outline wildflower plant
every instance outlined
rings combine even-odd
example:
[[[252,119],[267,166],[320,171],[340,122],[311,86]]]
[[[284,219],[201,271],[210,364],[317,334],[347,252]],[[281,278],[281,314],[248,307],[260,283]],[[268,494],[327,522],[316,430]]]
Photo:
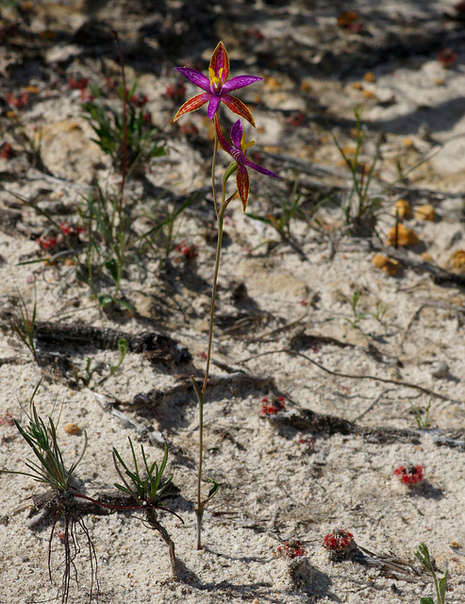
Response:
[[[297,557],[305,556],[305,549],[299,539],[292,539],[288,541],[283,541],[277,548],[277,553],[281,556],[286,559],[291,560]]]
[[[166,445],[163,459],[159,467],[156,462],[149,464],[142,444],[141,453],[143,461],[143,471],[139,466],[132,441],[129,437],[129,442],[132,454],[133,470],[129,468],[115,447],[113,451],[113,457],[115,468],[123,484],[115,483],[116,488],[133,498],[137,505],[126,509],[140,509],[144,510],[148,524],[157,531],[168,546],[169,550],[173,576],[177,577],[177,567],[174,544],[168,532],[157,519],[156,510],[160,509],[168,512],[180,518],[176,513],[160,504],[161,499],[165,491],[171,482],[172,478],[164,479],[163,475],[168,459],[168,446]]]
[[[207,496],[203,499],[202,492],[203,441],[203,411],[208,380],[212,348],[213,322],[223,234],[223,223],[226,209],[238,191],[244,213],[247,207],[250,189],[249,169],[267,176],[279,178],[276,174],[252,162],[247,156],[247,151],[255,142],[246,142],[242,124],[240,119],[235,122],[231,130],[229,143],[222,131],[218,114],[222,103],[234,113],[255,127],[255,123],[250,111],[244,103],[230,93],[264,79],[258,76],[242,75],[229,79],[230,67],[228,55],[223,42],[219,42],[212,55],[209,67],[209,77],[190,67],[176,67],[175,69],[203,91],[185,102],[175,114],[174,122],[184,115],[199,109],[208,103],[207,113],[209,118],[214,120],[215,139],[214,143],[211,174],[214,205],[217,218],[218,232],[216,256],[214,270],[210,311],[208,345],[205,374],[202,385],[199,385],[192,376],[192,380],[199,404],[199,453],[196,514],[197,520],[197,549],[201,549],[201,530],[203,514],[207,503],[218,492],[218,485],[214,480]],[[216,180],[216,163],[219,146],[230,156],[231,162],[226,169],[221,180],[222,187],[221,200],[217,199]],[[236,173],[236,188],[231,194],[227,195],[228,180]]]
[[[65,463],[57,437],[56,424],[50,416],[47,423],[38,413],[34,401],[35,396],[40,386],[40,382],[35,389],[31,398],[28,423],[24,428],[17,420],[13,420],[18,430],[34,454],[35,459],[28,459],[24,462],[28,470],[0,470],[0,474],[7,473],[27,476],[44,485],[48,486],[53,490],[46,506],[55,511],[53,524],[49,540],[48,567],[50,581],[53,581],[52,572],[52,544],[58,520],[62,521],[64,525],[61,538],[64,548],[64,562],[58,566],[63,567],[63,572],[60,590],[62,604],[67,604],[72,576],[77,576],[74,560],[81,550],[79,545],[77,532],[78,526],[86,541],[89,554],[91,573],[90,602],[93,596],[94,582],[98,585],[97,578],[97,561],[94,547],[87,528],[76,504],[74,498],[80,496],[73,485],[74,472],[81,461],[87,447],[87,435],[84,431],[84,444],[82,452],[76,461],[68,467]]]
[[[347,557],[349,553],[355,549],[356,545],[354,541],[352,533],[343,529],[336,528],[324,537],[323,546],[328,550],[331,561],[339,561]]]
[[[424,478],[423,473],[423,466],[410,464],[406,466],[402,465],[395,469],[393,474],[404,484],[410,487],[420,485],[423,481]]]

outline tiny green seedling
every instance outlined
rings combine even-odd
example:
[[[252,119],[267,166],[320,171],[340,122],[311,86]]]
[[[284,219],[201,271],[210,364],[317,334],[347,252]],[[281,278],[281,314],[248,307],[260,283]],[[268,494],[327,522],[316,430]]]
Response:
[[[352,327],[356,327],[358,323],[366,317],[366,313],[362,313],[358,310],[357,306],[361,296],[361,293],[358,291],[354,291],[352,297],[346,296],[345,297],[347,301],[350,305],[353,313],[353,318],[346,317],[346,321],[348,321]]]
[[[380,300],[377,300],[375,306],[375,312],[371,314],[377,321],[381,323],[388,309],[388,305]]]
[[[419,407],[414,406],[410,400],[411,410],[415,417],[416,422],[419,429],[429,428],[431,424],[430,422],[429,413],[431,407],[432,401],[432,395],[431,395],[425,408]],[[424,417],[422,416],[424,411]]]
[[[438,579],[436,574],[434,560],[431,559],[428,549],[425,543],[420,543],[416,552],[415,555],[423,566],[433,578],[434,586],[437,600],[436,604],[444,604],[447,586],[448,570],[447,570],[442,578]],[[435,604],[433,597],[422,597],[420,600],[420,604]]]
[[[35,345],[34,336],[37,312],[37,300],[35,282],[34,283],[34,299],[31,313],[28,308],[21,294],[19,294],[19,302],[17,309],[16,316],[12,318],[10,322],[12,330],[15,334],[26,346],[31,353],[35,361],[38,362],[38,356]]]
[[[125,463],[117,449],[113,448],[113,457],[115,468],[123,484],[114,483],[116,487],[124,493],[131,496],[137,504],[133,509],[140,509],[144,510],[148,524],[157,531],[168,546],[173,576],[176,577],[178,573],[174,544],[168,532],[157,519],[156,512],[157,508],[169,512],[182,520],[176,513],[160,504],[160,500],[171,482],[172,478],[164,479],[163,475],[168,459],[168,446],[166,445],[163,459],[159,467],[156,462],[149,464],[142,444],[141,453],[143,461],[143,467],[142,472],[139,466],[133,444],[129,437],[132,458],[133,470]]]
[[[98,382],[99,387],[102,384],[115,374],[122,365],[128,349],[128,343],[126,339],[122,338],[118,340],[118,346],[120,355],[117,365],[109,365],[109,373]],[[81,379],[85,387],[89,387],[94,373],[100,369],[101,364],[96,364],[92,367],[92,359],[88,357],[85,368],[85,376],[80,376],[76,370],[76,377]]]

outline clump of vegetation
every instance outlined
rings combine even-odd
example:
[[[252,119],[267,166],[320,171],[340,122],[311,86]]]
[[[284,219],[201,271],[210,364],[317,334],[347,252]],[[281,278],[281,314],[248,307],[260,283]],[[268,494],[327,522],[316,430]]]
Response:
[[[371,194],[370,189],[376,166],[380,156],[380,140],[376,146],[375,154],[370,164],[360,161],[360,157],[366,137],[366,133],[361,121],[362,109],[359,105],[354,109],[355,123],[355,147],[354,152],[349,154],[347,150],[342,147],[335,135],[331,132],[332,137],[342,157],[350,172],[352,180],[352,185],[342,205],[346,224],[349,228],[349,232],[355,236],[372,236],[376,223],[376,215],[381,205],[379,197]]]
[[[49,541],[48,566],[50,580],[53,581],[52,560],[53,537],[59,521],[63,523],[63,530],[60,536],[63,545],[64,559],[57,567],[64,569],[59,590],[62,604],[68,603],[71,579],[73,575],[77,576],[74,562],[80,551],[78,532],[79,527],[86,541],[89,554],[90,572],[90,602],[96,585],[98,594],[97,567],[97,561],[93,544],[86,526],[75,500],[78,494],[73,483],[75,470],[83,458],[87,445],[87,435],[84,431],[84,444],[82,452],[76,461],[69,466],[65,462],[57,437],[56,424],[52,418],[48,416],[48,421],[44,421],[38,413],[34,402],[34,398],[40,386],[40,382],[31,397],[29,414],[27,414],[28,423],[24,428],[16,419],[14,422],[21,435],[34,454],[35,459],[26,459],[25,464],[28,470],[1,470],[1,472],[21,475],[31,477],[36,481],[49,487],[50,491],[46,505],[48,509],[52,511],[54,519]]]
[[[148,463],[143,445],[141,445],[141,452],[143,463],[144,474],[141,473],[132,441],[129,439],[132,456],[133,469],[129,468],[116,448],[113,449],[113,458],[115,467],[123,484],[114,483],[116,487],[125,494],[130,495],[135,502],[134,510],[140,509],[144,511],[147,522],[150,527],[158,532],[169,548],[170,560],[172,568],[173,577],[177,577],[178,571],[175,553],[175,546],[168,532],[157,519],[157,509],[171,513],[183,521],[175,512],[161,505],[162,498],[172,479],[164,479],[163,475],[168,459],[168,446],[165,446],[165,454],[159,467],[156,462]]]
[[[447,570],[442,578],[438,579],[436,572],[435,564],[429,553],[429,551],[425,543],[420,543],[416,552],[415,555],[422,565],[431,576],[433,580],[436,597],[436,604],[445,604],[447,586],[448,570]],[[420,600],[420,604],[435,604],[433,597],[422,597]]]

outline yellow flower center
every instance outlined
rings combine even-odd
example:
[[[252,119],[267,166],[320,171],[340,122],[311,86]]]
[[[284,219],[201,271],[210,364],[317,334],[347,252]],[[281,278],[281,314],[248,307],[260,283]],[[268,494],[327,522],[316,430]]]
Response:
[[[209,68],[209,72],[210,78],[211,83],[215,92],[219,92],[221,89],[223,82],[223,74],[224,68],[220,68],[218,75],[217,77],[214,70],[215,69]]]
[[[241,151],[245,154],[247,149],[251,147],[255,144],[255,141],[251,141],[247,143],[245,141],[245,134],[243,134],[241,140]]]

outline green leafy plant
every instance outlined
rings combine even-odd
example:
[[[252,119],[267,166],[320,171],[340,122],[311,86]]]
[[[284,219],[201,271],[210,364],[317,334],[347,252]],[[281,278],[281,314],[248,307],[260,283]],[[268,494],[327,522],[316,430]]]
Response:
[[[366,317],[366,313],[362,313],[358,310],[357,306],[361,296],[361,293],[358,291],[354,291],[352,297],[344,296],[350,305],[353,313],[353,318],[346,317],[346,321],[350,323],[352,327],[356,327],[358,323]]]
[[[101,92],[96,85],[91,87],[92,95],[95,100],[85,102],[82,106],[84,116],[89,122],[95,134],[95,138],[91,139],[102,149],[105,154],[110,155],[114,167],[120,171],[127,170],[131,172],[140,171],[151,158],[165,155],[166,152],[163,145],[160,141],[159,134],[156,128],[150,128],[150,119],[143,107],[137,107],[131,101],[135,96],[137,82],[134,82],[130,90],[120,89],[119,94],[124,106],[121,111],[114,109],[110,104],[103,101]]]
[[[133,470],[129,468],[116,448],[113,449],[113,459],[116,470],[123,484],[114,483],[116,487],[124,493],[131,496],[137,504],[133,509],[142,509],[145,513],[146,519],[149,525],[158,532],[169,548],[170,560],[173,574],[176,578],[178,572],[175,551],[175,546],[168,532],[157,519],[156,510],[163,510],[172,514],[181,519],[176,513],[160,504],[161,499],[173,478],[164,479],[163,475],[168,459],[168,446],[166,445],[163,459],[159,467],[156,462],[150,464],[147,459],[143,445],[141,445],[141,452],[143,463],[142,471],[139,466],[133,444],[129,437],[132,459]]]
[[[255,220],[260,221],[273,227],[283,240],[288,240],[291,235],[291,231],[290,228],[292,220],[298,212],[301,201],[301,196],[298,191],[299,179],[296,177],[289,199],[285,196],[282,203],[279,207],[277,216],[267,212],[265,215],[260,215],[248,212],[245,215]]]
[[[376,213],[380,206],[379,197],[370,195],[370,187],[374,174],[375,168],[380,156],[380,142],[378,142],[373,160],[369,166],[359,160],[365,139],[365,131],[361,122],[362,108],[358,104],[354,109],[355,123],[355,151],[353,155],[348,153],[341,145],[332,131],[331,136],[351,174],[352,186],[343,205],[345,222],[354,236],[371,235],[376,222]]]
[[[91,569],[90,602],[93,596],[94,581],[98,587],[97,576],[97,562],[94,547],[87,528],[74,502],[74,497],[79,496],[72,483],[75,470],[83,458],[87,445],[87,435],[84,431],[85,440],[82,452],[76,461],[67,467],[57,438],[56,424],[50,416],[46,422],[38,413],[34,402],[34,398],[39,388],[40,382],[33,392],[30,403],[30,410],[27,415],[28,423],[24,428],[16,419],[14,422],[19,432],[34,454],[35,459],[26,459],[25,464],[28,470],[1,470],[2,473],[16,474],[31,477],[36,481],[51,488],[52,492],[46,504],[47,509],[54,511],[54,519],[49,541],[48,566],[50,580],[53,581],[52,572],[52,546],[54,533],[59,520],[63,521],[64,527],[61,539],[64,546],[64,561],[58,565],[63,568],[62,580],[60,590],[62,604],[67,604],[69,595],[71,578],[75,571],[74,561],[80,550],[77,532],[78,526],[87,541]]]
[[[414,406],[410,400],[411,411],[413,412],[418,429],[424,429],[430,427],[430,421],[429,414],[432,402],[432,394],[428,400],[427,404],[425,408],[419,407]],[[422,416],[424,412],[424,417]]]
[[[377,300],[375,304],[375,312],[371,314],[377,321],[381,323],[383,318],[386,313],[388,309],[388,305],[380,300]]]
[[[416,552],[415,555],[422,565],[433,578],[434,587],[436,595],[436,604],[444,604],[446,595],[448,574],[448,569],[442,578],[438,579],[436,572],[434,561],[430,556],[429,551],[425,543],[420,543]],[[435,604],[433,597],[422,597],[420,600],[420,604]]]
[[[108,367],[109,371],[107,375],[102,378],[97,382],[99,386],[112,377],[121,366],[128,350],[128,343],[126,339],[122,338],[118,340],[118,347],[120,355],[119,359],[116,365],[111,365]],[[94,374],[97,371],[101,368],[101,364],[96,364],[92,366],[92,360],[89,356],[86,363],[84,376],[79,376],[79,372],[76,377],[80,377],[85,386],[89,387]]]
[[[16,308],[16,316],[13,316],[10,320],[10,324],[12,329],[15,334],[30,351],[35,361],[38,362],[38,356],[34,340],[34,336],[37,312],[37,302],[36,287],[34,282],[34,299],[31,313],[20,293],[19,296],[19,303]]]

